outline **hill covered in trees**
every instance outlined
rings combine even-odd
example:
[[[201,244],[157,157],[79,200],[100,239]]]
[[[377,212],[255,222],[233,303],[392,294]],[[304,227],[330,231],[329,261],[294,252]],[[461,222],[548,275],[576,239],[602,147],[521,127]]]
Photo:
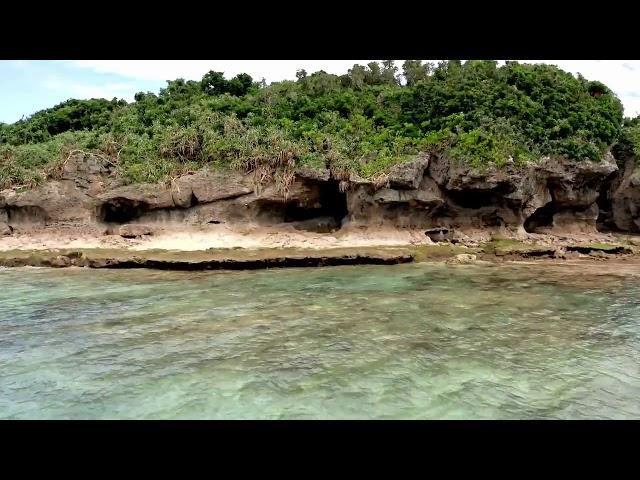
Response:
[[[604,84],[574,76],[553,66],[509,63],[499,67],[495,61],[451,61],[435,65],[406,60],[400,72],[393,61],[355,65],[344,75],[298,71],[296,81],[284,81],[266,85],[243,73],[227,80],[221,72],[209,72],[199,81],[172,80],[158,93],[138,93],[132,103],[114,99],[70,100],[10,125],[0,124],[0,188],[36,185],[55,173],[74,149],[105,155],[116,165],[121,175],[134,182],[156,182],[207,166],[261,171],[291,170],[301,166],[331,169],[337,177],[353,174],[371,179],[420,151],[434,150],[479,167],[491,164],[500,166],[509,161],[523,164],[545,155],[564,155],[575,160],[599,160],[605,150],[615,143],[622,154],[640,154],[640,120],[623,120],[623,105]]]

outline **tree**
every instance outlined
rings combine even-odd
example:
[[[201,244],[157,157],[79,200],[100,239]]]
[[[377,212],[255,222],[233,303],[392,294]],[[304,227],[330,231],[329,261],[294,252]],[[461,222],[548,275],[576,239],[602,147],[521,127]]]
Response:
[[[219,95],[228,91],[228,81],[224,77],[223,72],[210,71],[204,75],[200,83],[202,90],[206,93],[210,95]]]
[[[384,60],[382,63],[381,81],[382,83],[391,85],[395,85],[399,84],[397,75],[398,69],[396,65],[394,60]]]
[[[249,91],[253,84],[253,80],[251,76],[245,73],[239,74],[227,83],[227,89],[225,93],[229,93],[238,97],[246,95]]]
[[[364,87],[367,74],[366,67],[356,64],[348,71],[348,74],[351,79],[351,83],[354,88],[360,89]]]
[[[423,65],[421,60],[406,60],[403,64],[402,68],[404,77],[408,86],[414,85],[418,82],[424,80],[428,77],[429,73],[429,65]]]
[[[381,70],[380,66],[378,62],[371,62],[367,64],[368,69],[365,73],[365,83],[369,85],[377,85],[382,83],[382,79]]]

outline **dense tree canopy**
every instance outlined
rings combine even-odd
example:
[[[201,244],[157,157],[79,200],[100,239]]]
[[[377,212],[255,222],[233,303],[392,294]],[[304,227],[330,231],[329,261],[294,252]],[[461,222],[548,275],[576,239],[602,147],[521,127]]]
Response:
[[[400,72],[393,61],[355,65],[345,75],[337,76],[322,71],[309,74],[303,70],[297,71],[297,81],[285,81],[266,85],[243,73],[227,80],[222,72],[207,72],[200,81],[172,80],[157,94],[139,92],[132,103],[115,100],[70,100],[11,125],[0,124],[0,186],[37,183],[54,163],[60,161],[72,149],[94,151],[111,157],[132,181],[155,181],[207,165],[248,169],[284,161],[289,165],[330,166],[335,172],[354,172],[369,178],[425,149],[434,149],[479,167],[490,164],[501,165],[508,161],[525,162],[549,154],[566,155],[577,160],[601,158],[603,152],[620,138],[640,150],[639,122],[628,120],[623,132],[623,110],[620,102],[606,86],[565,72],[553,66],[507,63],[499,68],[496,61],[444,61],[436,66],[409,59]]]

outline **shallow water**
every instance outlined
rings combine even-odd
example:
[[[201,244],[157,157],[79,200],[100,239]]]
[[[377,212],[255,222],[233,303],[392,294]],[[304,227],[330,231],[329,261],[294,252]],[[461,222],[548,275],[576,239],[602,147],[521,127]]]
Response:
[[[102,271],[79,269],[0,269],[0,418],[205,418],[218,419],[433,418],[437,419],[586,418],[640,418],[640,278],[632,274],[602,275],[595,270],[559,265],[492,265],[452,266],[427,264],[233,272]]]

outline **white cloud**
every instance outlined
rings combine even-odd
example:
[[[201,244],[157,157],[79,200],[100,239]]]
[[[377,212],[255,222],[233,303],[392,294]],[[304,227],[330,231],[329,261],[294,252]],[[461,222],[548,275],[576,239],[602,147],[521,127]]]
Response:
[[[121,60],[80,60],[70,62],[75,66],[88,69],[98,73],[116,74],[130,79],[143,80],[163,81],[181,77],[187,79],[199,79],[209,70],[222,71],[228,77],[244,72],[248,73],[257,80],[264,78],[269,82],[295,78],[296,69],[305,69],[310,73],[322,69],[330,73],[339,74],[345,73],[354,63],[365,64],[371,60]],[[610,87],[624,104],[626,116],[640,115],[640,61],[633,60],[621,61],[563,60],[533,61],[521,60],[527,63],[545,63],[554,64],[574,74],[580,73],[588,79],[601,81]],[[397,61],[399,67],[402,61]]]
[[[133,83],[120,83],[116,82],[112,83],[94,84],[71,82],[64,78],[59,77],[55,75],[48,75],[42,82],[42,86],[50,90],[59,92],[63,92],[71,98],[83,99],[98,98],[105,98],[110,99],[116,97],[131,101],[136,90],[136,85]]]
[[[365,64],[372,60],[138,60],[79,60],[71,62],[76,66],[90,69],[99,73],[109,73],[142,80],[151,80],[162,81],[180,78],[199,80],[209,70],[220,71],[224,72],[226,77],[231,77],[241,73],[248,73],[257,80],[264,77],[267,82],[279,81],[286,79],[295,79],[296,70],[304,69],[311,73],[322,69],[329,73],[343,74],[356,63]]]

